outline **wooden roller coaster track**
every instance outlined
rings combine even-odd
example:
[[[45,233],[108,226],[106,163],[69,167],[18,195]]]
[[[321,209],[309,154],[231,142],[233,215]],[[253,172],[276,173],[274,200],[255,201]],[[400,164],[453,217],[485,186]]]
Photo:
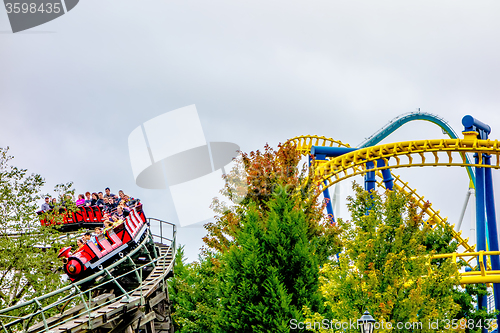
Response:
[[[174,332],[170,317],[170,303],[166,281],[173,273],[175,249],[175,225],[158,219],[148,219],[148,223],[160,223],[161,235],[154,235],[150,232],[136,248],[119,260],[90,276],[61,289],[7,309],[0,310],[0,326],[3,332],[28,332],[32,333],[43,332],[107,332],[111,333],[136,331],[140,328],[149,333],[154,332]],[[8,315],[11,310],[36,308],[31,314],[18,317]],[[172,238],[164,237],[163,228],[166,224],[172,228]],[[146,263],[138,265],[132,258],[139,255],[144,256]],[[47,306],[41,306],[41,300],[57,298]],[[124,265],[128,265],[129,269],[124,272],[119,270]],[[148,246],[154,241],[153,251],[148,250]],[[95,280],[91,288],[85,285]],[[70,308],[64,311],[66,307]]]

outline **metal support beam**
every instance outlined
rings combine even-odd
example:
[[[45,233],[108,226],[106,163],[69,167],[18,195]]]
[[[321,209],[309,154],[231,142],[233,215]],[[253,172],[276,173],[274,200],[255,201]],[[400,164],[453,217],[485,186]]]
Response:
[[[489,251],[499,251],[496,216],[495,207],[495,203],[493,185],[492,172],[490,168],[485,168],[485,198],[488,229]],[[500,284],[494,282],[493,286],[494,292],[495,309],[500,309]],[[497,271],[500,270],[500,257],[495,255],[490,257],[492,269]],[[486,165],[490,165],[491,155],[484,155],[484,161]],[[500,322],[500,313],[497,316],[497,322]]]
[[[391,190],[392,192],[394,185],[394,179],[390,170],[391,169],[384,169],[382,170],[381,170],[383,177],[384,184],[387,190]],[[388,166],[388,158],[387,161],[383,159],[379,159],[378,161],[377,159],[377,167],[383,167]]]
[[[475,167],[476,185],[476,220],[477,242],[477,251],[486,251],[486,235],[485,231],[486,227],[485,204],[485,172],[484,168],[480,167]],[[487,309],[487,296],[478,296],[478,309]],[[476,164],[482,164],[482,154],[475,154],[474,156]],[[487,330],[483,328],[483,333],[487,333]],[[482,258],[478,258],[478,263],[479,263]]]
[[[461,213],[457,224],[455,228],[456,231],[458,232],[461,228],[461,227],[465,213],[469,200],[471,193],[472,193],[470,188],[467,191],[465,199]],[[472,189],[473,192],[475,190],[473,189]]]

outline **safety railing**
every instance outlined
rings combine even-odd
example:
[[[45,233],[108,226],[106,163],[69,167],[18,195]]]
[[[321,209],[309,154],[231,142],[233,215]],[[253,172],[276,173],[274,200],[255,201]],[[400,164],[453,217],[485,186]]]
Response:
[[[92,303],[92,292],[106,284],[115,286],[123,294],[121,300],[131,300],[131,296],[135,291],[140,291],[141,296],[139,301],[140,305],[144,305],[143,290],[151,281],[144,284],[143,271],[148,265],[154,269],[159,261],[163,261],[162,266],[162,274],[153,280],[164,279],[174,264],[175,240],[175,224],[155,219],[149,219],[160,221],[160,235],[153,235],[150,231],[141,243],[134,249],[117,261],[90,276],[57,290],[25,302],[0,310],[0,327],[3,332],[18,331],[27,332],[33,321],[44,324],[36,331],[46,331],[87,314],[90,326],[91,322],[91,312],[117,301],[117,299],[113,298],[97,305]],[[50,315],[58,312],[61,316],[67,305],[74,305],[83,304],[82,311],[51,325],[48,321]],[[131,274],[137,279],[139,286],[131,290],[127,290],[120,284],[119,280]],[[159,255],[154,246],[154,253],[150,252],[147,247],[155,238],[161,240],[157,242],[167,246],[168,250],[163,255]],[[140,251],[148,256],[148,262],[142,265],[136,265],[131,257]],[[120,265],[128,263],[133,268],[125,273],[117,276],[113,276],[114,270]],[[25,309],[29,314],[18,316],[8,315],[18,309]],[[172,227],[172,238],[164,237],[163,233],[166,226]],[[84,290],[84,285],[93,280],[101,280],[99,284]],[[55,301],[43,306],[42,303],[54,297],[58,297]],[[167,264],[169,255],[171,260]]]
[[[175,257],[176,243],[176,224],[155,218],[147,218],[148,223],[150,226],[150,228],[154,241],[159,243],[166,244],[172,244],[173,251]],[[159,235],[154,233],[153,232],[153,228],[154,224],[157,224],[159,229]]]

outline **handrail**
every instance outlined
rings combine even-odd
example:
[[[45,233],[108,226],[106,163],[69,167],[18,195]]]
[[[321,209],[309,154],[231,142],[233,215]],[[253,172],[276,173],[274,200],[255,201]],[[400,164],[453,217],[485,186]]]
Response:
[[[135,274],[140,277],[140,284],[139,288],[144,286],[142,283],[142,268],[153,265],[154,268],[156,262],[172,253],[172,260],[167,268],[164,261],[163,268],[171,269],[174,264],[176,236],[176,226],[172,223],[154,218],[148,218],[148,224],[153,220],[160,222],[160,235],[154,235],[149,227],[147,235],[138,247],[134,249],[122,258],[108,266],[104,269],[95,273],[90,276],[52,292],[46,294],[26,302],[19,304],[0,310],[0,317],[16,319],[5,324],[0,320],[0,327],[4,328],[3,330],[7,332],[6,328],[31,319],[40,314],[44,317],[44,312],[55,307],[65,302],[69,302],[78,298],[85,299],[85,295],[100,287],[101,284],[95,286],[90,289],[83,291],[78,286],[102,276],[107,276],[112,279],[104,279],[103,283],[114,283],[118,285],[119,289],[124,289],[118,284],[118,279],[129,274]],[[113,277],[110,272],[113,268],[121,264],[126,260],[131,260],[131,256],[132,256],[143,248],[150,258],[149,262],[125,273],[117,277]],[[157,256],[156,249],[154,255],[156,259],[152,259],[146,245],[150,241],[154,241],[154,237],[160,238],[160,243],[170,246],[170,250],[163,256]],[[31,306],[36,305],[40,308],[33,313],[20,317],[6,315],[6,313],[25,307]],[[46,299],[72,290],[74,288],[73,295],[68,295],[42,308],[40,302]],[[163,236],[163,225],[171,226],[173,235],[172,239]],[[89,307],[85,304],[86,309],[85,313],[89,313],[95,308]],[[124,297],[128,297],[137,288],[132,291],[126,292]],[[101,307],[106,303],[98,305]],[[75,319],[73,317],[66,320]],[[44,324],[47,324],[43,318]]]
[[[73,283],[69,285],[52,292],[43,295],[39,297],[29,301],[19,304],[0,310],[0,315],[7,312],[15,310],[22,307],[30,305],[36,302],[56,295],[60,293],[68,290],[76,286],[80,286],[84,283],[94,279],[106,273],[102,270],[97,272],[90,276]],[[112,264],[106,267],[106,268],[110,269],[116,267],[126,259],[125,255],[123,258]],[[141,249],[141,246],[138,247],[131,251],[127,256],[131,256]],[[147,240],[146,237],[140,245],[144,244]]]
[[[16,318],[17,319],[6,324],[1,323],[5,332],[9,332],[5,329],[7,328],[30,319],[37,315],[42,314],[46,311],[53,308],[58,305],[79,298],[84,299],[86,293],[90,293],[94,290],[100,287],[100,285],[95,286],[87,290],[83,291],[77,286],[83,283],[81,279],[80,283],[76,283],[47,294],[25,303],[1,310],[0,311],[0,317]],[[39,303],[40,300],[57,295],[74,287],[78,292],[71,296],[67,296],[48,305],[31,314],[22,317],[8,316],[2,314],[19,308],[28,306],[34,303]],[[164,255],[156,258],[147,263],[125,273],[119,276],[114,277],[110,280],[103,281],[103,283],[113,283],[118,284],[117,280],[123,277],[139,271],[141,278],[142,276],[142,268],[149,266],[155,266],[155,263],[169,256],[169,251]],[[118,301],[116,298],[95,307],[90,307],[86,306],[86,310],[82,313],[78,313],[68,318],[62,322],[58,322],[57,325],[61,325],[61,324],[76,318],[86,313],[89,315],[94,310],[110,303]],[[129,258],[132,253],[130,253],[119,261],[113,264],[85,279],[87,281],[103,274],[110,274],[109,270]],[[123,297],[128,297],[128,295],[139,289],[142,289],[145,285],[142,283],[142,277],[140,285],[136,288],[126,293]],[[137,251],[146,245],[147,241],[152,240],[152,234],[150,234],[150,238],[146,237],[139,247],[136,248]],[[173,258],[166,271],[164,269],[164,276],[173,266],[174,262]],[[45,331],[46,331],[53,327],[46,327]]]
[[[160,238],[161,243],[164,239],[169,241],[172,242],[173,248],[173,255],[175,258],[176,248],[176,235],[177,231],[176,228],[176,224],[166,221],[155,218],[147,218],[148,224],[150,225],[152,221],[156,221],[160,223],[160,235],[157,235],[153,234],[154,237],[156,237]],[[172,227],[172,239],[167,238],[163,236],[163,224],[166,224]]]
[[[152,283],[158,279],[164,277],[172,268],[174,264],[174,259],[170,263],[166,271],[164,267],[164,274],[156,279],[145,284],[142,283],[142,269],[148,266],[153,266],[154,268],[156,262],[161,260],[170,255],[168,251],[164,256],[159,257],[143,265],[137,267],[133,270],[125,273],[119,276],[114,277],[110,280],[105,281],[105,283],[115,282],[119,279],[136,272],[140,272],[141,284],[136,288],[126,293],[122,298],[129,298],[128,295],[140,289],[141,291],[141,299],[142,297],[142,289],[146,286]],[[120,301],[116,297],[109,300],[94,307],[90,307],[86,306],[86,310],[84,312],[78,313],[60,322],[55,323],[54,325],[48,326],[45,331],[51,330],[50,329],[65,323],[82,316],[86,314],[89,318],[87,319],[91,320],[90,315],[91,312],[100,308],[106,305]],[[20,319],[26,320],[31,318],[38,314],[42,314],[42,312],[54,307],[55,306],[63,302],[60,300],[54,303],[35,313],[21,318]],[[83,294],[88,293],[100,287],[98,285],[84,292],[80,291],[80,293],[71,297],[70,300],[73,299],[81,298]],[[6,328],[14,325],[18,323],[15,322],[7,324]],[[69,301],[66,298],[65,301]]]

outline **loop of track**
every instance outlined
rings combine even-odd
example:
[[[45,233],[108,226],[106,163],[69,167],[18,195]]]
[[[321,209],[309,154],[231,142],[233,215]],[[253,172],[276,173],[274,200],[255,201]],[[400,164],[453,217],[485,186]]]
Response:
[[[323,184],[322,191],[341,181],[357,175],[362,175],[369,171],[373,171],[382,179],[381,170],[408,167],[438,166],[483,167],[500,169],[500,144],[498,140],[481,140],[466,138],[468,139],[453,139],[421,140],[393,143],[364,148],[324,161],[317,161],[314,167],[315,174],[320,177],[318,183]],[[461,231],[456,232],[446,219],[440,216],[440,211],[436,211],[429,203],[397,175],[391,173],[394,178],[394,186],[399,190],[410,195],[415,199],[417,204],[428,216],[427,223],[431,225],[451,226],[454,239],[464,249],[464,253],[459,253],[431,256],[431,258],[449,257],[455,259],[462,258],[470,265],[471,261],[478,259],[480,271],[476,271],[461,273],[461,284],[482,283],[500,283],[500,271],[493,271],[487,263],[488,255],[500,255],[500,253],[481,251],[481,257],[475,250],[475,246],[468,245],[468,239],[461,238]],[[302,155],[309,155],[311,150],[312,146],[349,147],[349,145],[333,139],[320,136],[299,136],[285,142],[293,144]],[[467,163],[464,157],[464,153],[485,154],[496,157],[490,166],[482,163]],[[379,168],[375,162],[373,169],[366,170],[366,162],[374,162],[381,159],[385,161],[385,166]],[[437,153],[446,153],[444,162]],[[418,155],[419,161],[414,161],[414,155]],[[383,186],[381,182],[377,182],[379,186]],[[458,155],[454,160],[453,154]]]
[[[381,160],[385,160],[385,166],[378,166],[376,162],[374,166],[370,171],[377,171],[387,169],[430,166],[434,167],[441,166],[479,167],[500,169],[500,141],[485,140],[445,139],[436,140],[422,140],[399,142],[364,148],[342,155],[319,164],[315,168],[315,173],[320,177],[319,182],[326,182],[326,188],[350,177],[366,173],[366,163]],[[467,163],[463,157],[463,153],[481,154],[490,155],[496,157],[490,165],[483,164],[481,158],[479,163]],[[440,157],[438,153],[446,153],[445,157]]]

